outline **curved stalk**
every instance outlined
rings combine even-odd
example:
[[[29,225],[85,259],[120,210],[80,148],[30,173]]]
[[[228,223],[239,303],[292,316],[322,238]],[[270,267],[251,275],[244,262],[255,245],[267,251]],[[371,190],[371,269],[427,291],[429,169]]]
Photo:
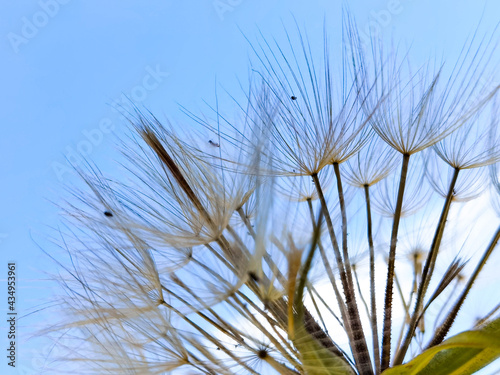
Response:
[[[356,269],[356,267],[352,267],[353,274],[354,276],[354,280],[356,284],[356,287],[360,296],[360,298],[365,309],[365,311],[368,317],[370,317],[370,310],[366,301],[363,295],[359,281],[359,278]]]
[[[371,308],[370,319],[372,334],[373,351],[374,355],[375,373],[380,375],[380,357],[379,346],[378,329],[376,307],[375,280],[375,259],[372,229],[371,207],[370,200],[369,185],[364,185],[367,219],[367,235],[369,247],[370,259],[370,302]]]
[[[394,365],[398,365],[402,363],[415,332],[423,305],[424,299],[432,274],[444,231],[449,211],[453,198],[453,193],[460,169],[456,168],[452,177],[445,202],[429,253],[426,260],[419,285],[415,306],[407,332],[404,341],[394,359]]]
[[[352,276],[350,260],[348,252],[348,246],[347,239],[348,235],[347,230],[347,217],[346,208],[341,177],[339,165],[338,163],[333,163],[334,170],[337,182],[337,188],[339,200],[339,205],[341,210],[342,246],[343,260],[348,283],[349,281],[349,286],[353,288],[354,285]]]
[[[354,286],[352,273],[352,269],[348,252],[348,243],[347,218],[346,205],[344,195],[339,163],[335,162],[333,165],[337,183],[337,188],[339,199],[339,203],[341,211],[342,229],[342,246],[345,269],[350,289],[351,288],[353,296],[353,307],[354,309],[359,318],[359,312],[355,296]],[[373,373],[373,369],[368,350],[364,333],[362,329],[362,337],[366,351],[365,353],[359,352],[363,362],[362,364],[368,372],[368,366],[370,372]],[[366,303],[359,289],[360,297],[365,305],[366,307]],[[365,361],[369,361],[370,367]]]
[[[409,154],[403,154],[403,159],[395,213],[394,215],[388,265],[386,290],[384,308],[383,336],[382,343],[381,372],[388,368],[390,363],[391,347],[392,310],[394,275],[396,252],[399,224],[401,216],[404,192],[405,188],[410,156]]]
[[[345,305],[338,288],[328,259],[325,251],[319,240],[318,246],[322,260],[324,266],[335,294],[336,299],[337,299],[342,319],[344,323],[344,327],[350,341],[354,338],[352,336],[352,332],[350,329]],[[314,212],[312,204],[311,199],[307,199],[308,206],[313,228],[313,230],[316,230],[316,223],[314,217]]]
[[[353,285],[348,283],[348,279],[334,230],[332,221],[321,186],[317,173],[312,176],[321,204],[323,213],[327,226],[334,251],[338,268],[340,272],[340,276],[344,292],[346,306],[349,319],[349,323],[353,336],[353,342],[350,343],[358,370],[361,375],[372,375],[373,372],[367,346],[356,303]]]

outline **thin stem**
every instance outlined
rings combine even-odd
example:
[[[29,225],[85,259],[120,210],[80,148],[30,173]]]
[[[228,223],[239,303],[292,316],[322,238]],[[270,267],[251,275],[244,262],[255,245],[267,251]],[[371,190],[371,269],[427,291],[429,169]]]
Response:
[[[436,315],[434,319],[435,321],[433,328],[433,332],[437,332],[438,324],[438,323],[441,319],[442,314],[443,314],[446,307],[450,305],[452,300],[456,293],[460,283],[461,282],[457,279],[452,289],[449,293],[449,295],[446,299],[446,300],[442,305],[439,311]]]
[[[419,320],[423,305],[425,294],[432,276],[432,272],[437,256],[452,201],[453,200],[454,190],[460,169],[455,168],[453,176],[449,187],[447,196],[442,211],[440,218],[433,240],[429,254],[427,256],[426,262],[423,269],[416,300],[415,306],[405,339],[394,359],[394,365],[398,365],[402,363],[414,334]]]
[[[369,354],[355,299],[353,284],[349,284],[344,265],[334,230],[332,221],[321,186],[317,173],[312,176],[320,201],[334,251],[344,292],[346,306],[349,319],[349,324],[352,331],[353,339],[350,343],[353,354],[358,370],[361,375],[372,375],[373,371],[371,365]]]
[[[452,326],[459,311],[474,283],[477,277],[486,263],[491,254],[495,248],[497,244],[500,239],[500,226],[496,232],[490,244],[483,255],[474,272],[470,277],[466,286],[463,291],[461,295],[442,324],[438,329],[435,334],[428,347],[431,347],[440,344],[444,339]]]
[[[311,268],[312,262],[317,245],[319,241],[320,233],[320,226],[322,215],[319,216],[318,223],[313,232],[313,236],[312,240],[311,247],[301,268],[297,286],[295,300],[299,301],[295,306],[296,314],[299,319],[303,319],[304,315],[304,309],[302,304],[305,286],[307,282],[307,276]]]
[[[407,306],[410,307],[414,296],[418,291],[419,279],[422,273],[422,263],[420,259],[419,260],[419,255],[418,253],[413,255],[413,265],[414,273],[411,292],[410,291],[410,295]],[[407,308],[407,312],[409,316],[409,312]]]
[[[375,257],[373,240],[372,229],[372,223],[370,197],[369,185],[364,185],[367,219],[367,234],[369,247],[370,261],[370,299],[371,309],[370,320],[372,332],[372,336],[374,355],[375,371],[377,375],[380,374],[380,356],[379,347],[378,328],[376,306],[375,279]]]
[[[347,280],[352,291],[354,298],[353,300],[356,313],[359,316],[358,308],[355,297],[354,287],[352,275],[351,270],[350,258],[348,252],[348,245],[347,214],[340,170],[339,163],[335,162],[333,165],[336,178],[337,182],[337,188],[341,212],[342,228],[342,244],[344,261],[345,269],[347,276]],[[374,372],[371,365],[371,361],[369,358],[368,350],[365,340],[365,344],[367,352],[363,354],[363,358],[365,354],[370,364],[370,370],[372,374]],[[361,289],[360,292],[360,297],[365,305],[366,307],[366,303],[361,293]],[[363,330],[363,339],[365,339],[364,334]],[[366,368],[368,366],[365,364]],[[359,283],[358,286],[359,289]]]
[[[345,305],[337,286],[334,275],[325,251],[320,240],[318,244],[322,261],[334,291],[339,307],[341,313],[342,319],[345,323],[345,329],[350,341],[353,339],[351,331],[349,327],[349,321],[347,318],[347,314]],[[307,199],[308,206],[313,229],[316,230],[316,224],[315,220],[314,211],[311,199]]]
[[[479,327],[495,314],[496,312],[500,310],[500,303],[499,303],[485,316],[476,322],[475,326],[473,327]]]
[[[404,293],[403,292],[400,284],[399,279],[396,272],[394,274],[394,278],[396,286],[402,302],[404,310],[405,310],[405,315],[408,320],[410,319],[409,308],[409,303],[406,303],[406,301],[404,297]]]
[[[350,287],[354,286],[352,277],[350,260],[348,252],[348,244],[347,239],[348,235],[347,228],[347,215],[342,183],[339,165],[338,163],[333,163],[333,165],[337,182],[337,188],[339,200],[339,205],[341,210],[342,246],[344,265],[347,277]]]
[[[312,289],[310,285],[307,285],[307,289],[312,302],[319,319],[323,327],[323,331],[326,333],[327,332],[327,328],[324,320],[320,310],[319,309],[315,299],[313,293]]]
[[[388,265],[387,280],[384,308],[383,337],[382,344],[381,371],[383,371],[389,367],[391,352],[391,339],[392,317],[392,308],[393,292],[394,276],[396,253],[396,249],[398,234],[399,224],[401,216],[404,192],[405,188],[410,156],[409,154],[403,154],[403,159],[398,194],[393,222]]]
[[[365,311],[368,317],[370,318],[370,311],[362,292],[359,281],[358,275],[356,269],[356,267],[352,267],[352,269],[354,276],[354,281],[355,281],[358,292],[359,292],[360,298],[365,308]]]
[[[312,287],[312,291],[323,305],[327,310],[336,320],[339,325],[345,330],[344,324],[342,320],[337,316],[330,306],[330,304],[325,301],[314,287]],[[326,333],[328,334],[328,332],[326,329]]]
[[[409,306],[411,302],[411,294],[407,305],[405,300],[403,292],[396,271],[395,273],[395,283],[403,305],[405,312],[405,319],[402,324],[398,338],[396,348],[400,348],[399,347],[403,338],[404,330],[405,327],[407,323],[409,323],[410,319],[409,310]]]
[[[335,162],[333,165],[337,183],[337,188],[341,212],[342,228],[342,246],[345,269],[350,289],[351,288],[353,296],[353,306],[359,318],[359,312],[355,296],[353,279],[351,269],[350,258],[348,252],[348,242],[347,219],[347,214],[342,182],[339,163]],[[365,336],[363,330],[363,338],[367,353],[361,353],[361,356],[368,359],[370,366],[369,372],[374,373],[366,344]],[[360,297],[367,308],[366,303],[361,293],[358,282],[358,286]],[[363,366],[368,367],[367,363],[363,363]],[[370,317],[369,312],[367,317]]]

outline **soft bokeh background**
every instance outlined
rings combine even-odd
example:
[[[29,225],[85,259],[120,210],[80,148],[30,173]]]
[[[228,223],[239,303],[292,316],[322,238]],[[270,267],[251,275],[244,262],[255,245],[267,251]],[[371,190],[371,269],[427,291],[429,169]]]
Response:
[[[248,76],[250,49],[242,34],[252,40],[260,30],[267,36],[283,37],[283,24],[294,27],[294,18],[313,36],[320,36],[324,18],[332,40],[331,52],[340,48],[342,2],[338,0],[214,0],[180,1],[167,0],[131,1],[24,0],[19,2],[3,1],[0,5],[0,80],[1,84],[0,189],[0,280],[4,291],[8,260],[17,261],[17,309],[20,317],[42,308],[54,290],[44,279],[44,271],[55,270],[54,265],[39,247],[51,253],[49,237],[59,225],[58,209],[51,201],[58,203],[65,184],[78,183],[66,159],[78,163],[82,154],[106,169],[112,169],[112,160],[117,154],[114,147],[115,135],[126,132],[127,124],[116,108],[133,104],[147,107],[161,118],[167,117],[183,121],[179,103],[193,110],[206,109],[203,99],[214,105],[216,85],[239,93],[238,79],[244,82]],[[485,33],[494,29],[499,21],[500,5],[499,1],[431,0],[351,0],[349,6],[364,36],[375,30],[389,42],[393,41],[411,49],[416,64],[432,57],[440,61],[457,55],[466,39],[478,28]],[[29,340],[34,327],[57,318],[40,311],[18,320],[17,369],[8,368],[4,354],[0,360],[0,372],[4,374],[36,374],[43,368],[43,359],[52,347],[40,340]],[[1,323],[0,347],[4,353],[7,344],[5,323]],[[6,312],[6,295],[0,299],[2,314]],[[491,365],[483,374],[496,373]]]

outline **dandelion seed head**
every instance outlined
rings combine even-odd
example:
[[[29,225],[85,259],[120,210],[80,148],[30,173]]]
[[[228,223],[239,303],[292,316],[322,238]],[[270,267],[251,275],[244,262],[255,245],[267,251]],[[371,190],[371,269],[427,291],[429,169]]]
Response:
[[[429,200],[431,194],[431,190],[429,186],[423,183],[424,167],[423,159],[415,158],[414,163],[407,178],[409,187],[405,193],[401,214],[401,217],[407,217],[412,215],[419,211]],[[389,176],[380,183],[375,186],[373,190],[373,206],[376,211],[382,215],[388,217],[393,217],[395,213],[395,209],[397,197],[397,193],[399,184],[399,174],[394,174]]]
[[[392,314],[404,324],[400,342],[407,342],[407,352],[421,353],[423,340],[433,333],[428,320],[458,283],[471,280],[462,254],[468,248],[478,249],[464,241],[455,203],[472,199],[483,192],[485,168],[489,168],[493,187],[498,190],[497,110],[493,107],[487,132],[482,131],[483,116],[498,87],[475,82],[480,74],[488,71],[488,58],[481,47],[475,52],[469,47],[449,73],[445,65],[425,64],[415,70],[407,58],[383,54],[374,43],[373,57],[353,48],[339,72],[334,67],[325,32],[322,57],[316,58],[306,33],[299,31],[295,37],[286,31],[288,46],[263,38],[251,46],[258,61],[252,65],[252,76],[243,102],[230,96],[238,114],[224,115],[216,102],[207,116],[182,109],[198,130],[192,132],[135,108],[129,119],[136,134],[122,145],[124,173],[117,178],[107,177],[91,163],[78,170],[88,190],[76,191],[64,211],[71,223],[64,231],[61,247],[68,251],[71,262],[58,279],[66,293],[57,303],[65,317],[49,330],[68,333],[79,346],[67,345],[67,358],[94,371],[120,374],[199,373],[229,375],[235,373],[275,373],[291,375],[310,373],[372,373],[372,364],[382,358],[389,363],[395,345],[379,339],[376,317],[384,311],[384,333],[395,334]],[[442,214],[436,206],[431,188],[446,199]],[[387,274],[386,304],[382,305],[379,282]],[[429,310],[413,298],[425,287],[421,300],[430,305]],[[391,270],[396,278],[398,291],[391,290]],[[422,312],[422,318],[411,331],[410,322]],[[355,47],[355,31],[346,30],[347,36]],[[395,266],[386,270],[379,255]],[[461,172],[454,186],[449,185],[457,170]],[[399,292],[401,301],[391,298]]]

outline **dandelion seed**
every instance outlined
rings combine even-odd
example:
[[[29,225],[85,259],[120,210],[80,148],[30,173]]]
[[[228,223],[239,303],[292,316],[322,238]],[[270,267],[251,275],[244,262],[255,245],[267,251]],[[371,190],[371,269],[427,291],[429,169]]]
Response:
[[[109,211],[104,211],[104,215],[108,217],[113,217],[113,214]]]

